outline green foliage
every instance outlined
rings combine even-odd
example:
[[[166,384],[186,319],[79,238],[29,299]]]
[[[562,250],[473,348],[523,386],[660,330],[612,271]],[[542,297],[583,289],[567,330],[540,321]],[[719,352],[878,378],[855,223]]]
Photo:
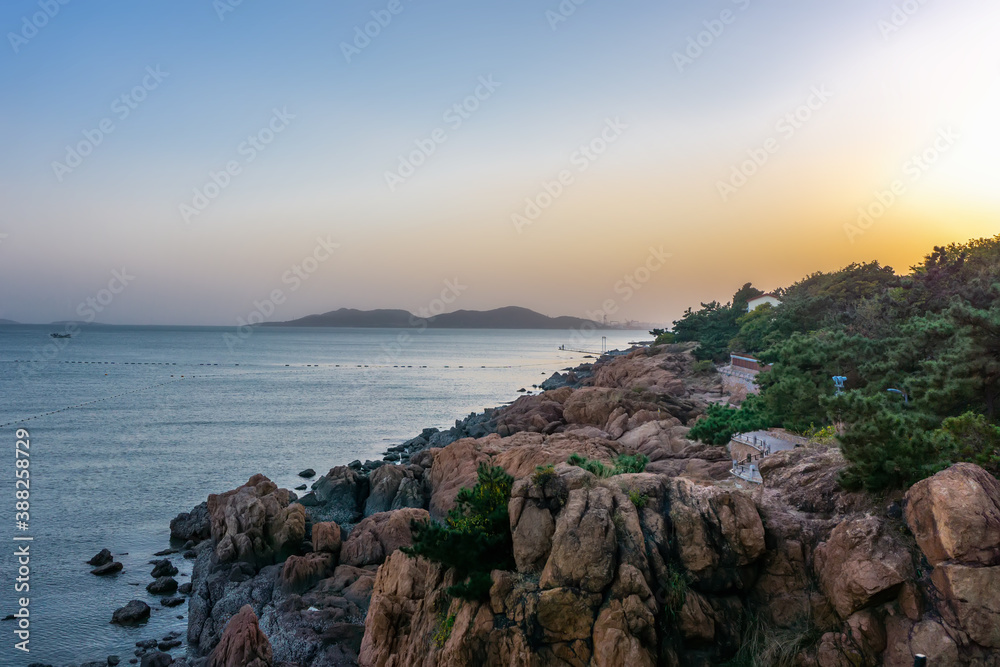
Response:
[[[537,466],[533,474],[532,479],[536,485],[543,486],[557,475],[553,464],[547,464],[545,465]]]
[[[647,464],[649,463],[649,459],[645,454],[629,455],[622,454],[615,458],[614,463],[614,475],[620,474],[639,473],[644,472]]]
[[[689,583],[689,577],[684,571],[677,567],[671,566],[666,579],[661,588],[661,593],[663,600],[664,608],[667,618],[673,621],[679,614],[686,600],[687,591]]]
[[[694,425],[689,437],[716,444],[725,444],[733,433],[778,425],[799,432],[843,423],[846,432],[839,439],[850,468],[843,479],[847,485],[875,490],[902,487],[957,461],[974,461],[997,474],[1000,404],[1000,236],[936,248],[906,276],[875,262],[849,265],[839,271],[814,274],[778,292],[782,304],[745,313],[746,301],[758,292],[747,283],[727,305],[710,302],[697,311],[689,309],[673,327],[679,341],[699,341],[696,358],[722,360],[731,349],[755,355],[773,367],[758,376],[760,399],[746,402],[741,410],[711,406],[706,417]],[[836,396],[832,376],[846,376],[845,393]],[[904,392],[907,398],[886,391]]]
[[[701,304],[702,308],[696,312],[688,308],[681,319],[674,322],[673,328],[677,341],[698,341],[699,345],[694,354],[698,360],[724,361],[730,353],[729,343],[739,332],[738,320],[746,313],[748,301],[764,293],[747,283],[735,293],[730,303],[723,305],[715,301]]]
[[[831,425],[824,427],[817,427],[813,425],[802,434],[812,442],[830,446],[838,444],[837,435],[837,426]]]
[[[669,332],[664,332],[656,336],[654,343],[656,345],[663,345],[672,344],[676,342],[676,334]]]
[[[437,648],[443,647],[450,637],[452,633],[456,618],[455,614],[447,615],[442,614],[439,618],[437,628],[432,636],[432,640]]]
[[[734,434],[754,431],[770,427],[773,420],[767,413],[762,402],[759,397],[750,395],[739,409],[715,404],[709,406],[705,417],[699,420],[689,431],[688,437],[708,444],[722,446],[728,444]]]
[[[650,459],[643,454],[631,455],[620,455],[609,465],[599,461],[588,459],[574,452],[567,460],[567,463],[584,469],[600,478],[606,478],[621,474],[636,473],[643,472]]]
[[[636,508],[640,510],[645,507],[648,501],[648,495],[640,493],[637,491],[633,490],[628,492],[628,497],[630,501]]]
[[[484,580],[489,581],[493,569],[510,569],[513,565],[512,544],[507,506],[509,501],[513,480],[503,469],[482,463],[477,470],[478,482],[472,489],[462,488],[457,495],[455,508],[451,510],[443,523],[414,521],[411,525],[413,532],[413,546],[401,548],[403,552],[411,556],[421,556],[454,569],[463,581],[447,590],[449,594],[460,598],[478,600],[488,593],[489,585],[484,586]]]
[[[591,460],[574,452],[567,460],[568,464],[582,468],[600,478],[610,477],[614,474],[612,466],[607,466],[601,462],[596,460]]]
[[[995,476],[1000,477],[1000,428],[989,422],[985,415],[969,412],[957,417],[945,419],[941,429],[947,440],[951,460],[972,462],[982,467]]]
[[[715,372],[716,368],[715,364],[710,360],[702,360],[694,363],[692,369],[692,373],[696,375],[706,375]]]

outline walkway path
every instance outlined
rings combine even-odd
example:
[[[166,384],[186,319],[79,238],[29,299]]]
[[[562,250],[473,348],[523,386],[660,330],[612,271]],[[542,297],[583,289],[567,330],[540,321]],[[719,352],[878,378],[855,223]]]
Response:
[[[753,483],[764,483],[757,466],[754,462],[775,452],[790,450],[796,448],[796,443],[779,437],[768,431],[763,430],[733,435],[732,442],[746,445],[758,451],[759,455],[751,456],[749,461],[745,460],[733,460],[733,466],[730,471],[732,475]]]

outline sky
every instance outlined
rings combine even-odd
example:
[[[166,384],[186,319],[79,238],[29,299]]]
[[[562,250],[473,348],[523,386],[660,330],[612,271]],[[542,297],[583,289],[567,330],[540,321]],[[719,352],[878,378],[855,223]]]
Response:
[[[515,0],[489,3],[448,0],[285,1],[249,0],[7,0],[0,13],[0,317],[29,323],[92,318],[105,323],[233,325],[256,311],[271,321],[341,308],[484,309],[518,304],[544,313],[668,323],[699,301],[726,300],[747,280],[767,291],[854,262],[877,260],[904,272],[934,246],[1000,232],[1000,42],[995,36],[1000,7],[994,0],[689,1]]]

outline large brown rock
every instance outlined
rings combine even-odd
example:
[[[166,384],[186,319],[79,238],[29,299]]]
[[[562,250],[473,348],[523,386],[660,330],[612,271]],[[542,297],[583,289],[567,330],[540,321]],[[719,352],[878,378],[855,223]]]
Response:
[[[426,510],[414,508],[407,508],[377,514],[367,517],[354,528],[341,548],[340,559],[342,563],[358,567],[381,564],[390,555],[400,547],[412,545],[411,521],[427,521],[430,517]]]
[[[822,590],[843,620],[857,611],[893,599],[904,582],[914,578],[915,572],[910,554],[906,547],[891,535],[879,519],[870,516],[842,522],[831,533],[827,541],[815,548],[814,569]]]
[[[321,522],[313,525],[312,530],[312,543],[315,551],[331,553],[335,556],[339,555],[342,545],[342,532],[340,526],[334,522]]]
[[[670,479],[670,517],[676,537],[677,548],[681,562],[702,590],[718,592],[734,589],[745,589],[753,580],[755,572],[752,566],[765,552],[764,528],[754,503],[748,494],[741,491],[698,485],[685,478]]]
[[[978,466],[968,463],[959,463],[913,485],[906,494],[906,520],[920,547],[932,565],[951,560],[967,564],[988,565],[1000,565],[1000,481]]]
[[[572,489],[564,506],[557,516],[551,551],[540,578],[540,588],[574,587],[593,593],[599,593],[612,582],[616,568],[616,534],[612,516],[613,506],[613,495],[609,489],[601,487]]]
[[[565,402],[563,408],[563,416],[568,423],[591,425],[603,428],[607,423],[609,418],[615,410],[622,406],[624,395],[622,391],[603,387],[589,387],[579,389],[573,392]]]
[[[882,657],[885,667],[913,667],[915,655],[924,655],[928,661],[928,666],[957,667],[964,664],[960,658],[958,645],[939,622],[931,619],[915,622],[903,616],[896,615],[886,618],[887,647]]]
[[[593,632],[594,657],[592,664],[596,667],[616,667],[624,665],[631,667],[653,667],[657,664],[654,627],[655,621],[648,609],[633,596],[624,600],[611,600],[607,606],[602,609],[594,625]]]
[[[524,396],[517,399],[514,403],[500,411],[497,417],[497,433],[503,436],[508,436],[518,432],[526,431],[539,433],[550,432],[563,423],[563,409],[562,400],[571,393],[567,390],[557,390],[534,396]]]
[[[236,561],[245,562],[258,567],[278,562],[297,551],[305,536],[305,510],[300,504],[290,504],[290,491],[279,488],[264,475],[253,475],[246,484],[234,490],[221,494],[213,494],[208,497],[207,507],[211,520],[211,530],[218,562],[225,563]]]
[[[312,552],[303,556],[290,556],[283,565],[280,577],[281,588],[286,592],[300,593],[311,588],[330,573],[333,569],[335,562],[334,556],[329,553]]]
[[[932,574],[932,580],[944,598],[944,604],[948,607],[941,612],[952,617],[953,624],[966,632],[973,641],[985,647],[1000,648],[1000,566],[988,567],[971,567],[949,563],[937,565]]]
[[[212,651],[209,661],[210,667],[273,667],[272,649],[268,639],[260,629],[257,617],[250,605],[245,605],[230,619],[216,648]]]

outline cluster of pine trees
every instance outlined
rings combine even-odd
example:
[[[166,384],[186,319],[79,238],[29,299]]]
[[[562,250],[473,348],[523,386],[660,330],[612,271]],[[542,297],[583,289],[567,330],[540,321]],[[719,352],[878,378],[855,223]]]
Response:
[[[697,357],[722,362],[731,352],[751,354],[774,366],[758,378],[761,394],[749,398],[739,410],[714,407],[692,432],[692,437],[718,443],[734,432],[777,425],[799,432],[831,425],[839,426],[841,450],[851,464],[842,481],[849,488],[887,489],[904,487],[958,461],[973,461],[996,475],[1000,474],[1000,290],[1000,238],[996,237],[938,247],[906,276],[876,262],[850,265],[834,273],[817,273],[779,292],[780,306],[764,305],[747,314],[747,302],[762,293],[749,284],[743,286],[728,304],[708,303],[696,311],[688,309],[672,328],[676,341],[698,341]],[[844,391],[838,394],[832,377],[845,376]]]

